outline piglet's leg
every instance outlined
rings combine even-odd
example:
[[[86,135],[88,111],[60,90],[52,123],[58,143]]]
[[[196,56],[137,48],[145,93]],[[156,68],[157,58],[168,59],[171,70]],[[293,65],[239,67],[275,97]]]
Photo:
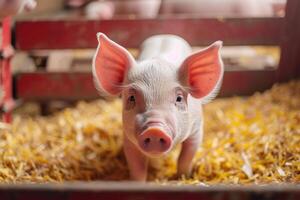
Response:
[[[145,155],[142,154],[133,143],[126,138],[126,136],[125,135],[124,144],[124,151],[127,161],[128,166],[129,168],[131,179],[135,181],[146,181],[147,176],[148,160]]]
[[[198,133],[193,134],[182,143],[182,147],[178,160],[178,167],[177,172],[178,176],[180,176],[184,175],[188,177],[190,175],[192,167],[192,161],[202,140],[202,130],[198,130]]]

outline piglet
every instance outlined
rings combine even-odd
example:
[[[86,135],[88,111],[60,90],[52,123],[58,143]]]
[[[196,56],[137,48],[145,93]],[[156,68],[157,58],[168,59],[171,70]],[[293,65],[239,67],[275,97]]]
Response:
[[[177,144],[181,144],[181,151],[178,160],[178,175],[190,176],[192,160],[202,140],[203,130],[203,118],[201,105],[215,97],[221,84],[223,75],[223,63],[220,55],[221,41],[216,42],[204,49],[192,54],[190,45],[183,39],[174,35],[158,35],[148,38],[142,45],[142,50],[138,60],[134,59],[132,55],[123,47],[114,42],[101,32],[96,35],[99,43],[93,59],[93,74],[96,87],[104,94],[112,96],[122,95],[123,110],[124,150],[132,179],[138,181],[145,181],[147,177],[148,158],[163,156],[172,150]]]

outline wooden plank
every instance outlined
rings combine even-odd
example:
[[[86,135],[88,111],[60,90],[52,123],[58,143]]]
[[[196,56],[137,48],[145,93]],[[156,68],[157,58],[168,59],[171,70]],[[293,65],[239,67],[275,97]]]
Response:
[[[15,89],[16,97],[25,100],[37,100],[41,101],[62,100],[66,100],[93,99],[99,96],[94,86],[92,79],[92,73],[72,73],[68,72],[64,73],[56,73],[38,72],[33,73],[25,73],[17,75],[15,82]]]
[[[281,44],[281,57],[277,74],[278,81],[286,81],[295,78],[300,78],[300,35],[300,0],[288,0],[286,8],[286,17],[283,34],[284,34],[283,40]]]
[[[267,71],[260,70],[258,71],[231,71],[225,72],[223,82],[219,96],[219,97],[238,96],[246,96],[254,94],[256,92],[262,92],[266,90],[271,88],[274,83],[276,83],[276,71],[269,70]]]
[[[223,200],[233,199],[240,200],[244,199],[251,200],[265,199],[280,200],[284,199],[295,200],[300,200],[298,199],[300,196],[298,192],[289,193],[285,191],[275,192],[247,192],[235,191],[231,192],[227,191],[219,192],[210,191],[212,192],[204,192],[200,190],[203,188],[199,188],[198,192],[189,192],[185,191],[175,192],[158,192],[154,191],[148,192],[130,192],[122,191],[124,192],[114,191],[116,192],[98,191],[93,192],[85,191],[81,192],[75,191],[43,191],[15,191],[15,194],[10,193],[10,198],[1,200],[37,200],[41,199],[46,200],[66,200],[64,199],[73,200],[97,200],[101,199],[124,200],[216,200],[214,199]],[[9,191],[5,192],[8,193]]]
[[[66,72],[62,73],[57,73],[38,72],[34,73],[24,73],[17,75],[15,82],[16,98],[20,98],[25,101],[31,101],[36,100],[40,101],[63,100],[68,100],[70,101],[82,99],[95,99],[99,96],[93,84],[92,78],[92,74],[87,72],[77,73]],[[250,95],[257,91],[262,91],[271,87],[275,82],[275,71],[227,71],[225,74],[220,96],[246,95]]]
[[[66,181],[59,183],[53,183],[49,182],[45,183],[21,183],[17,184],[9,183],[0,183],[0,191],[4,191],[8,190],[15,191],[19,190],[28,191],[87,191],[91,192],[100,191],[109,191],[114,192],[118,191],[123,192],[149,192],[153,191],[162,192],[219,192],[224,191],[233,192],[237,191],[246,192],[279,192],[283,191],[292,193],[295,192],[300,192],[300,185],[291,183],[277,184],[269,184],[261,185],[251,184],[247,185],[231,184],[233,185],[220,184],[210,185],[209,187],[202,185],[192,185],[184,184],[179,187],[176,183],[172,182],[166,185],[157,184],[153,182],[139,182],[126,180],[122,181],[96,180],[91,181]]]
[[[0,190],[1,200],[8,200],[12,199],[16,200],[49,199],[62,199],[79,200],[110,199],[118,199],[122,200],[137,199],[150,199],[165,200],[170,199],[174,200],[181,199],[201,200],[224,199],[246,199],[253,200],[266,198],[276,200],[284,199],[297,200],[300,196],[300,190],[299,185],[283,184],[285,185],[245,186],[232,185],[230,186],[221,185],[206,187],[208,186],[194,185],[182,185],[179,187],[175,185],[162,185],[150,183],[127,182],[109,182],[105,181],[82,182],[69,182],[58,184],[20,184],[16,185],[9,184],[1,185]]]
[[[15,29],[16,47],[21,50],[42,49],[58,49],[81,48],[95,48],[97,44],[96,37],[96,32],[104,32],[113,40],[128,48],[137,48],[141,44],[143,40],[152,35],[159,34],[176,34],[186,39],[191,45],[196,46],[207,45],[216,40],[223,40],[225,45],[278,45],[281,40],[281,31],[284,18],[222,18],[218,19],[180,18],[173,18],[161,17],[156,19],[119,19],[95,21],[91,20],[52,20],[45,21],[41,20],[23,21],[17,21]]]

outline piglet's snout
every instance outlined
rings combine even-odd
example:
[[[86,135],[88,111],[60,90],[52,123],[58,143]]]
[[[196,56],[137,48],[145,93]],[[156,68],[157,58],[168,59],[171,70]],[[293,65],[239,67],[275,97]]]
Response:
[[[138,142],[142,150],[148,153],[153,154],[159,154],[168,151],[171,146],[172,140],[162,129],[156,127],[152,127],[147,129],[138,137]]]

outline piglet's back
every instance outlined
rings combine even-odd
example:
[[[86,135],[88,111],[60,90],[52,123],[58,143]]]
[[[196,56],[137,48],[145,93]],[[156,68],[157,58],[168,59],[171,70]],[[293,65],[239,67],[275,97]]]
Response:
[[[176,66],[180,65],[187,56],[191,54],[191,48],[189,44],[182,38],[178,36],[169,34],[165,34],[167,35],[156,35],[149,38],[144,41],[141,46],[141,51],[138,60],[139,61],[147,60],[148,59],[159,58],[169,62],[175,65]]]

